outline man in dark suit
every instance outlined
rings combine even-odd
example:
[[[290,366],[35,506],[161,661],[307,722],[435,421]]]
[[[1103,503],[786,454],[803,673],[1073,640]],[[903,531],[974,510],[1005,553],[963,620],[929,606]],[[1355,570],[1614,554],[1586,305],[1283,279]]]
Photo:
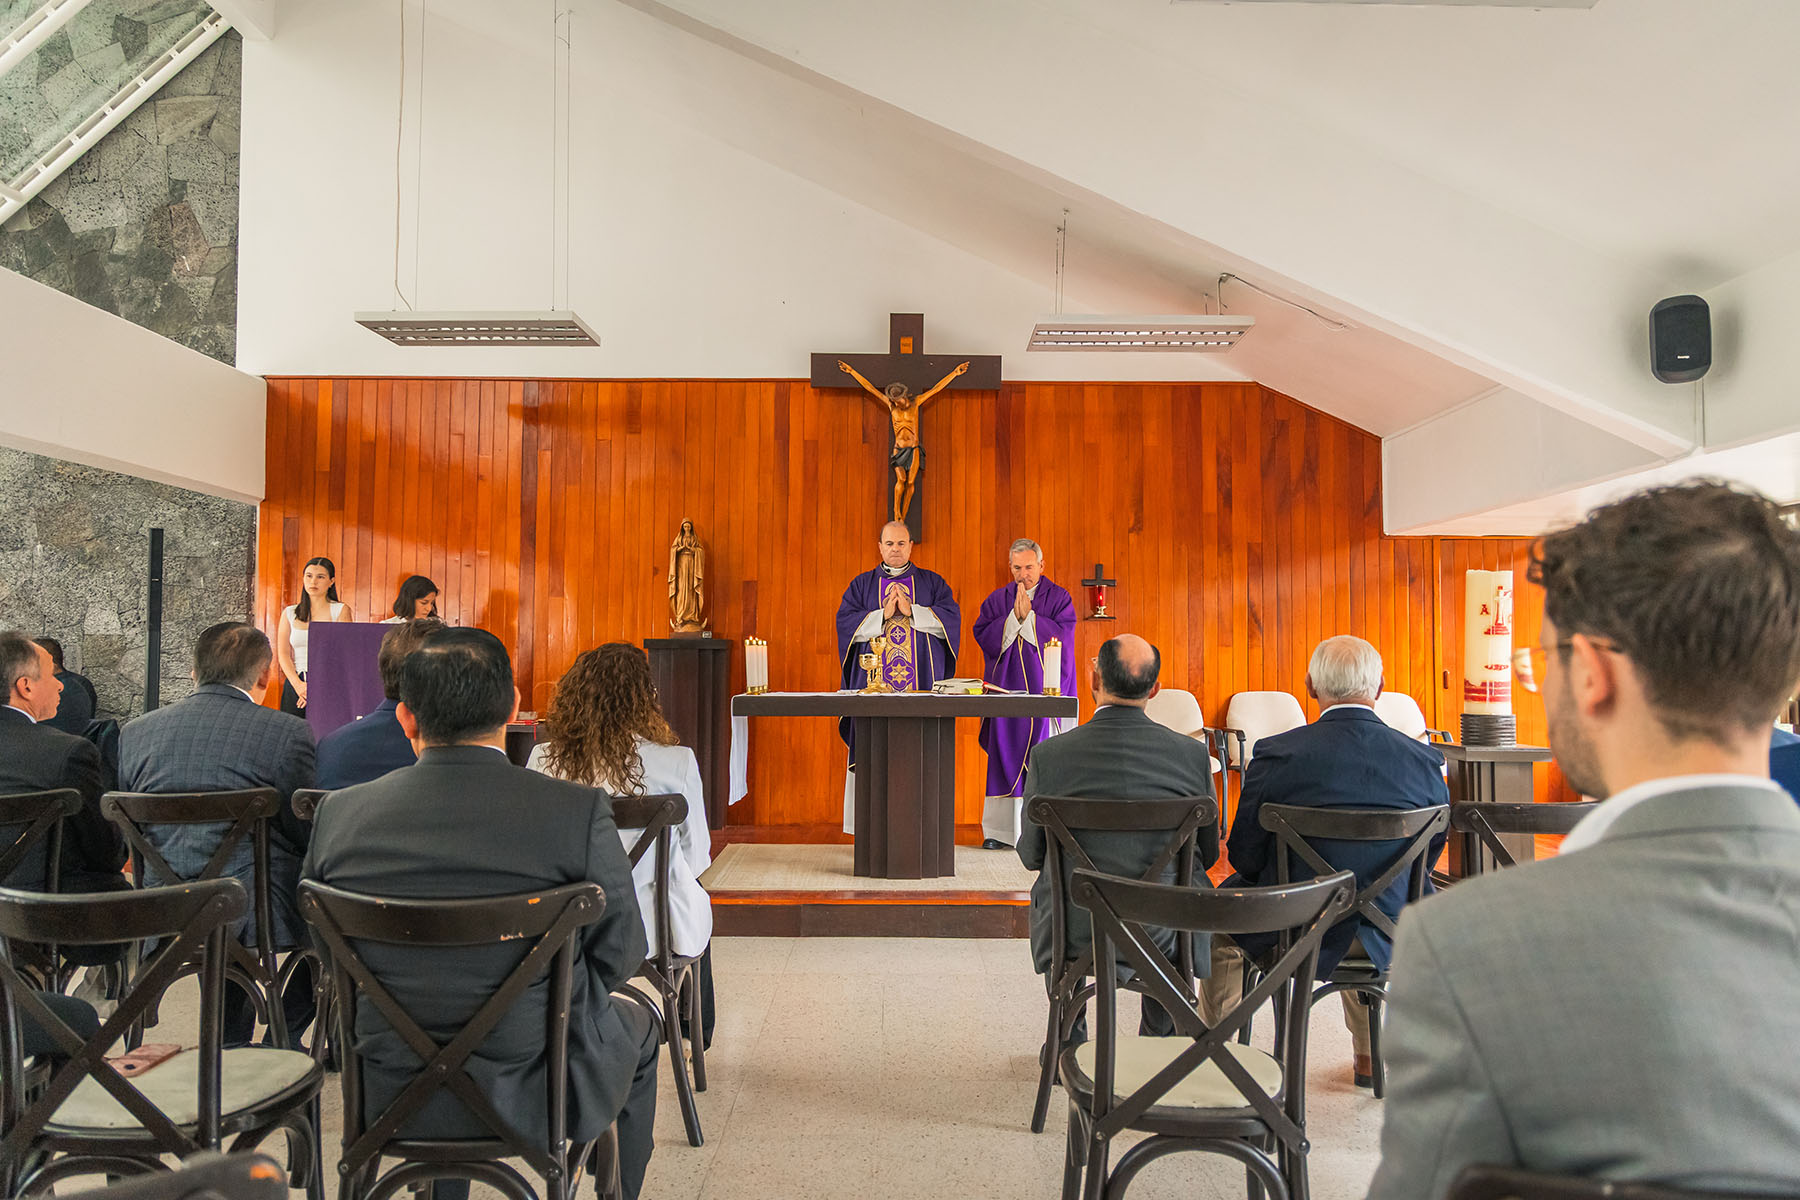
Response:
[[[1125,799],[1181,797],[1212,798],[1211,762],[1202,743],[1156,724],[1144,712],[1146,702],[1159,691],[1160,654],[1155,647],[1142,638],[1127,633],[1103,644],[1089,680],[1098,707],[1086,724],[1043,741],[1031,750],[1024,789],[1025,802],[1038,795]],[[1068,878],[1053,881],[1044,874],[1047,834],[1026,817],[1017,850],[1025,866],[1039,873],[1031,892],[1029,929],[1034,968],[1048,980],[1053,969],[1050,920],[1051,887],[1060,887],[1067,896]],[[1139,879],[1167,843],[1167,834],[1093,831],[1076,835],[1099,871]],[[1086,911],[1069,905],[1067,953],[1071,959],[1089,950],[1093,936]],[[1146,998],[1143,1002],[1140,1031],[1149,1036],[1169,1036],[1175,1028],[1164,1008]],[[1208,821],[1199,832],[1200,866],[1211,867],[1219,853],[1216,825]],[[1159,948],[1173,958],[1176,942],[1172,932],[1156,938]],[[1072,1041],[1086,1039],[1085,1013],[1073,1028]],[[1205,946],[1197,946],[1197,966],[1204,970],[1208,960]],[[1174,883],[1173,863],[1162,879]]]
[[[1769,757],[1770,777],[1793,797],[1800,801],[1800,737],[1777,726],[1772,733]]]
[[[82,808],[64,823],[60,884],[61,892],[124,891],[130,884],[120,872],[126,857],[122,835],[99,813],[99,799],[110,783],[97,748],[86,740],[51,727],[46,721],[58,710],[63,688],[55,675],[51,656],[45,649],[17,632],[0,633],[0,765],[0,795],[70,788],[81,794]],[[47,881],[47,841],[45,856],[28,858],[4,882],[8,887],[43,891]],[[10,844],[24,829],[10,826],[0,834]]]
[[[270,824],[270,890],[276,950],[299,946],[303,931],[296,900],[299,871],[309,835],[308,824],[297,819],[290,804],[293,791],[314,784],[314,744],[305,720],[261,706],[252,697],[268,684],[273,656],[268,636],[249,623],[223,622],[205,629],[195,643],[195,693],[169,706],[151,711],[125,725],[120,736],[122,791],[153,793],[224,791],[268,787],[282,795],[283,807]],[[220,824],[147,827],[146,835],[182,879],[197,878],[228,828]],[[225,1045],[247,1044],[254,1017],[246,999],[237,988],[226,989]],[[303,973],[297,973],[284,1001],[290,1034],[296,1036],[311,1020],[314,999]],[[224,873],[254,889],[253,849],[247,838],[235,851]],[[253,924],[246,914],[236,932],[248,942]],[[146,883],[170,882],[147,877]]]
[[[383,636],[377,658],[386,698],[376,709],[359,719],[333,731],[320,740],[317,750],[317,787],[331,791],[367,782],[400,768],[412,765],[418,758],[397,717],[401,662],[445,624],[436,618],[420,618],[396,626]]]
[[[32,640],[48,651],[54,665],[55,677],[62,688],[61,702],[55,716],[44,723],[76,736],[84,736],[97,713],[97,695],[91,681],[81,674],[66,669],[61,642],[52,637],[42,636]]]
[[[1263,803],[1322,808],[1414,809],[1449,803],[1441,753],[1387,725],[1372,709],[1384,686],[1383,665],[1378,651],[1365,640],[1345,635],[1321,641],[1309,661],[1307,691],[1323,708],[1317,722],[1258,741],[1247,770],[1226,849],[1234,874],[1223,886],[1272,886],[1277,882],[1276,837],[1259,823]],[[1271,935],[1245,935],[1214,939],[1214,970],[1205,990],[1208,1013],[1216,1018],[1241,996],[1244,958],[1260,958],[1275,945]],[[1320,980],[1329,977],[1354,943],[1383,971],[1389,966],[1392,944],[1384,932],[1353,915],[1335,925],[1322,941],[1317,971]],[[1322,840],[1312,843],[1326,862],[1355,873],[1358,887],[1367,886],[1392,864],[1403,845]],[[1371,1087],[1373,1067],[1369,1039],[1369,1006],[1347,992],[1341,996],[1354,1047],[1354,1080],[1357,1086]],[[1396,920],[1407,900],[1409,875],[1404,873],[1376,900],[1376,907]],[[1310,879],[1316,872],[1295,857],[1289,862],[1290,880]],[[1435,860],[1445,840],[1441,834],[1427,851],[1427,863]]]
[[[655,1103],[657,1036],[642,1008],[609,995],[639,968],[647,947],[630,868],[605,793],[516,767],[505,756],[505,731],[520,703],[506,650],[491,633],[467,628],[443,630],[402,662],[397,718],[420,754],[417,764],[333,794],[321,807],[304,877],[355,892],[389,897],[438,898],[507,895],[593,880],[605,893],[605,913],[584,932],[573,985],[569,1047],[569,1132],[577,1142],[595,1138],[617,1118],[624,1193],[637,1196],[650,1157]],[[371,967],[428,1031],[447,1033],[461,1026],[492,993],[518,956],[497,960],[483,947],[454,963],[444,952],[371,945],[363,949]],[[523,1133],[545,1128],[545,980],[540,980],[493,1032],[466,1068],[499,1110]],[[388,1104],[419,1070],[417,1059],[370,1006],[357,1012],[366,1085],[374,1111]],[[419,1136],[485,1136],[488,1130],[451,1097],[442,1093],[406,1127]],[[437,1185],[438,1200],[467,1189]]]

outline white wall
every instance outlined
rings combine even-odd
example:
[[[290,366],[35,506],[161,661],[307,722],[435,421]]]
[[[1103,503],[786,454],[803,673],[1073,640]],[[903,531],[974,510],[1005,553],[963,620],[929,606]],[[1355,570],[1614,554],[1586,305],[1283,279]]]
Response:
[[[601,337],[600,349],[397,349],[352,323],[353,311],[394,309],[396,103],[400,36],[396,6],[317,0],[284,9],[277,38],[245,45],[238,363],[262,374],[520,375],[614,377],[791,377],[807,373],[811,351],[885,351],[889,311],[924,311],[928,352],[1004,353],[1008,378],[1244,379],[1228,356],[1024,355],[1031,322],[1052,308],[1053,206],[1047,199],[1032,275],[1009,269],[893,214],[912,207],[898,192],[930,185],[972,212],[967,225],[1004,222],[1007,202],[952,174],[930,177],[944,148],[907,146],[920,160],[883,163],[875,153],[862,179],[879,192],[870,205],[788,167],[797,158],[819,163],[823,176],[854,170],[860,117],[850,101],[824,94],[615,3],[581,5],[574,30],[570,304]],[[402,156],[401,285],[419,310],[551,307],[551,100],[547,1],[508,6],[510,39],[463,24],[483,7],[433,0],[425,27],[423,105],[409,108]],[[1095,275],[1068,291],[1067,310],[1116,309],[1133,291]],[[1170,303],[1200,300],[1176,280],[1157,296]]]
[[[1501,389],[1383,442],[1383,496],[1385,529],[1392,534],[1532,535],[1540,531],[1517,510],[1486,520],[1481,514],[1560,493],[1585,484],[1655,466],[1660,460],[1652,453],[1518,393]]]
[[[15,273],[0,270],[0,362],[6,363],[4,384],[0,386],[0,442],[21,449],[252,503],[261,499],[264,491],[266,388],[263,381]]]

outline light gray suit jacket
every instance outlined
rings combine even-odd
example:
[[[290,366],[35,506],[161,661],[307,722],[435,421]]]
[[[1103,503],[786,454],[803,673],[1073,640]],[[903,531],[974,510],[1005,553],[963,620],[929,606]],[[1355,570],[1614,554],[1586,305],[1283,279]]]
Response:
[[[1794,1062],[1800,1039],[1800,811],[1784,793],[1723,786],[1653,796],[1628,809],[1594,845],[1558,858],[1473,879],[1406,910],[1398,927],[1385,1038],[1388,1072],[1381,1162],[1370,1192],[1371,1200],[1434,1200],[1471,1163],[1494,1163],[1563,1173],[1755,1192],[1800,1182],[1800,1088]]]

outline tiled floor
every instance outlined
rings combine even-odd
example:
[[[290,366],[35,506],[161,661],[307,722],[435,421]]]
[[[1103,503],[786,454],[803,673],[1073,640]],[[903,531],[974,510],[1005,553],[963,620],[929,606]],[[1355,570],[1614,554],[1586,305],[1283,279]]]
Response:
[[[1044,1134],[1028,1130],[1046,1002],[1023,940],[717,938],[713,943],[719,1010],[713,1050],[707,1056],[711,1087],[698,1098],[707,1144],[693,1149],[686,1141],[666,1058],[659,1096],[657,1144],[644,1195],[657,1200],[893,1200],[940,1196],[1006,1200],[1057,1197],[1060,1189],[1067,1106],[1057,1092]],[[1313,1191],[1320,1200],[1361,1197],[1375,1166],[1381,1103],[1349,1084],[1349,1039],[1334,1001],[1314,1013],[1309,1088]],[[1207,1200],[1244,1195],[1244,1172],[1226,1159],[1178,1154],[1149,1166],[1130,1190],[1135,1200]],[[327,1194],[335,1195],[336,1142],[342,1128],[337,1076],[328,1077],[325,1105]],[[170,1000],[175,1029],[192,1009]],[[476,1200],[495,1194],[477,1186]]]

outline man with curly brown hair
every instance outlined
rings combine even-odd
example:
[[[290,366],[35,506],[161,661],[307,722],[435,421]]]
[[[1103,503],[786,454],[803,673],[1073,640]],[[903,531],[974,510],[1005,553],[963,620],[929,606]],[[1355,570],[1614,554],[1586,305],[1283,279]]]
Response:
[[[1717,1191],[1788,1194],[1800,1186],[1800,1098],[1791,1049],[1800,1043],[1800,810],[1769,778],[1769,728],[1800,677],[1800,536],[1769,499],[1712,482],[1634,494],[1541,541],[1531,573],[1546,594],[1542,641],[1514,656],[1523,685],[1544,695],[1551,747],[1572,786],[1604,802],[1568,835],[1557,858],[1467,880],[1402,915],[1394,954],[1386,1037],[1389,1069],[1381,1163],[1369,1194],[1377,1200],[1442,1196],[1465,1166],[1480,1163]]]

